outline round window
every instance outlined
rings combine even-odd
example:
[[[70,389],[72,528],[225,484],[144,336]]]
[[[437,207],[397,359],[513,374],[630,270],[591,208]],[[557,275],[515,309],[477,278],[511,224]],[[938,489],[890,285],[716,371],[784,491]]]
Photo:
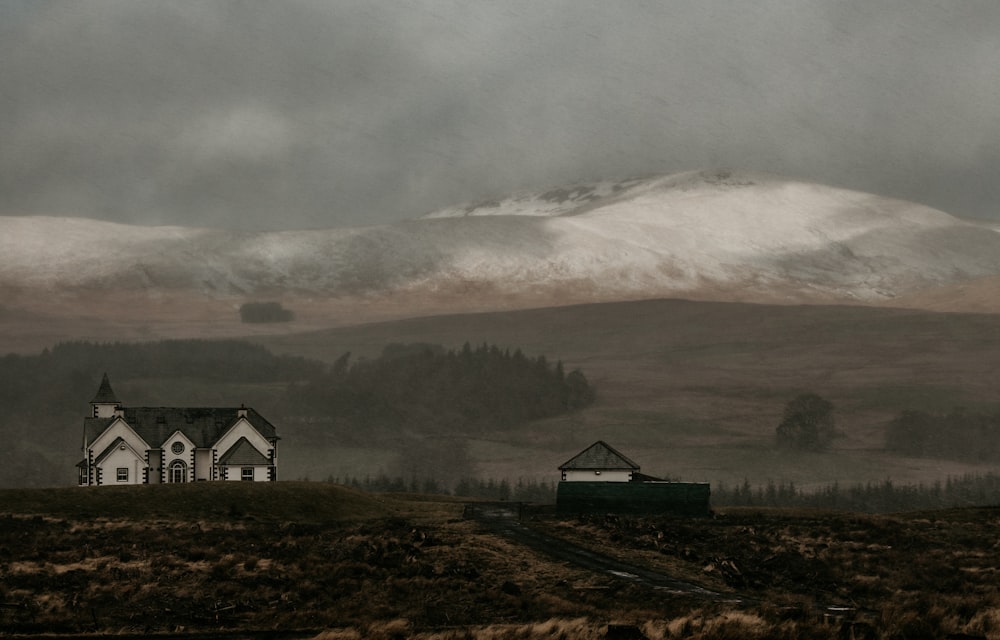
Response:
[[[171,447],[171,451],[175,454],[179,454],[183,453],[185,449],[185,445],[181,442],[174,442]]]

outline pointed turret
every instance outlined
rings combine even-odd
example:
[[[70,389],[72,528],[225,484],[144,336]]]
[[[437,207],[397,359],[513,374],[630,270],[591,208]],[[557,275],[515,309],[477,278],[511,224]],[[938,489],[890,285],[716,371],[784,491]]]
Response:
[[[94,398],[90,403],[92,407],[92,413],[94,418],[105,418],[114,416],[115,409],[119,407],[120,403],[111,387],[108,374],[104,373],[100,386]]]

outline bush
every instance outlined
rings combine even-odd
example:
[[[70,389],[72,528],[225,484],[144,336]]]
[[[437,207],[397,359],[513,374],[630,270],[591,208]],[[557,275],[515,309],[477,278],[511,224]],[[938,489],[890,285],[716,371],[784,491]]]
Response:
[[[285,309],[279,302],[252,302],[241,305],[240,310],[241,321],[245,323],[263,323],[286,322],[290,321],[294,319],[294,314],[291,310]]]
[[[814,393],[804,393],[794,398],[786,404],[782,421],[776,429],[777,445],[800,450],[817,451],[826,450],[835,435],[833,404]]]

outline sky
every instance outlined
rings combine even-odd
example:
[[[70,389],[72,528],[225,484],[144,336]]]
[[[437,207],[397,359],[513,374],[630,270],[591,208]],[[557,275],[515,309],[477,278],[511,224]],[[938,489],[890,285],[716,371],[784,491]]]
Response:
[[[571,183],[710,168],[762,171],[921,202],[959,216],[1000,220],[1000,2],[993,0],[486,0],[147,1],[143,0],[0,0],[0,215],[79,216],[118,222],[271,230],[373,225],[412,218],[445,206]]]

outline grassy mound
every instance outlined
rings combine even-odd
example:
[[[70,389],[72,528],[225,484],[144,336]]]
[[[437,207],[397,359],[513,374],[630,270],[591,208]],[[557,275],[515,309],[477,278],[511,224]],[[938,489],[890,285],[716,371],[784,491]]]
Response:
[[[362,520],[400,515],[413,517],[425,512],[429,515],[460,508],[453,503],[407,499],[401,496],[382,496],[328,483],[290,482],[264,483],[221,482],[211,483],[0,490],[0,512],[5,513],[72,518],[95,518],[99,517],[137,519],[217,520],[238,518],[268,521],[285,521],[328,522]]]

